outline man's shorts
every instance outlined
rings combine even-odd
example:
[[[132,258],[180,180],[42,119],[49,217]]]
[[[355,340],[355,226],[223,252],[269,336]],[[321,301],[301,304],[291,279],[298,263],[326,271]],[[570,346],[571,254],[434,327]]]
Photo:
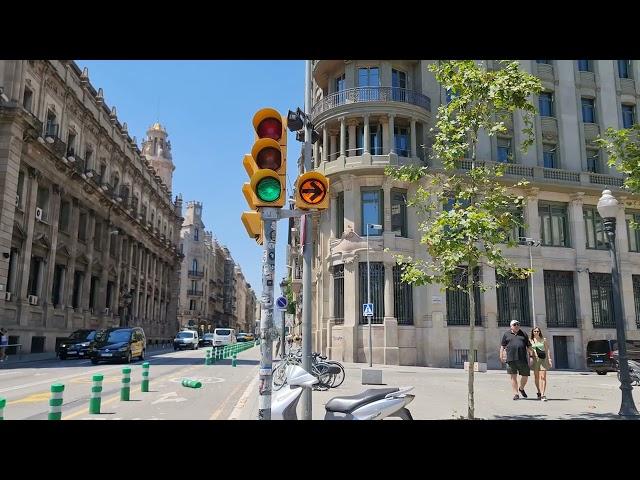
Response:
[[[507,374],[518,374],[522,376],[530,376],[530,370],[529,366],[527,362],[519,361],[511,361],[507,363]]]

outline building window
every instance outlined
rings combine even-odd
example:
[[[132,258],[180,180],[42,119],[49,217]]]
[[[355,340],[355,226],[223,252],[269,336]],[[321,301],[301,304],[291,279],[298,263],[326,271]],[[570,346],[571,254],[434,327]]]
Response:
[[[43,221],[48,221],[49,195],[49,187],[38,187],[36,203],[36,207],[42,210],[42,214],[41,219]]]
[[[32,295],[37,296],[38,294],[40,277],[42,273],[41,270],[42,270],[43,258],[36,256],[32,256],[30,264],[30,269],[28,283],[28,295]]]
[[[102,226],[102,222],[96,219],[95,223],[93,243],[95,251],[96,250],[101,251],[102,249],[102,237],[103,231]]]
[[[582,119],[584,123],[596,123],[594,98],[589,98],[581,97],[582,113]]]
[[[80,271],[74,271],[74,279],[72,301],[72,306],[75,310],[80,307],[80,301],[82,289],[82,285],[84,276],[84,272]]]
[[[334,286],[333,294],[334,306],[333,311],[334,321],[336,325],[340,324],[344,324],[344,264],[333,266],[333,288]]]
[[[543,143],[543,166],[546,168],[559,168],[557,157],[557,145],[553,144]]]
[[[520,243],[522,237],[525,237],[524,216],[522,206],[514,209],[510,209],[512,214],[519,224],[516,226],[509,232],[508,239],[517,243]]]
[[[58,137],[58,129],[59,125],[56,122],[56,115],[50,110],[47,111],[45,130],[45,136],[54,137]]]
[[[78,240],[83,241],[81,242],[86,242],[87,219],[87,213],[85,212],[81,212],[79,216],[78,233],[78,237],[77,235]]]
[[[95,276],[91,276],[90,284],[89,301],[89,309],[93,312],[96,307],[97,301],[97,295],[99,287],[99,277]]]
[[[453,354],[454,352],[454,366],[463,366],[465,362],[469,362],[469,349],[454,349]],[[475,356],[473,361],[476,362],[478,358],[478,352],[475,348],[474,353]]]
[[[512,161],[511,139],[502,137],[497,137],[497,161],[503,163],[508,163]]]
[[[591,72],[592,70],[592,64],[590,60],[578,60],[578,70],[580,71],[587,72]]]
[[[67,156],[74,156],[75,154],[75,149],[76,135],[74,131],[69,129],[68,133],[67,142]]]
[[[625,215],[627,228],[629,249],[630,252],[640,252],[640,230],[632,228],[631,221],[635,222],[636,224],[640,224],[640,212],[626,212]]]
[[[636,318],[636,327],[640,329],[640,275],[632,275],[633,290],[634,294],[634,298]]]
[[[91,162],[93,154],[93,149],[92,151],[91,147],[87,146],[85,149],[85,168],[88,170],[92,168],[92,166]]]
[[[468,282],[468,272],[466,266],[460,266],[458,275],[456,277],[456,282],[464,289],[446,290],[447,325],[464,325],[468,326],[470,321],[470,313],[469,298],[466,289]],[[475,314],[475,326],[482,326],[481,313],[481,299],[479,286],[474,286]],[[479,282],[480,269],[477,266],[474,270],[474,281]]]
[[[573,277],[573,272],[544,270],[544,280],[546,309],[547,327],[557,327],[576,328],[577,326]]]
[[[539,115],[547,117],[555,117],[554,108],[554,98],[553,93],[549,92],[542,92],[539,96]]]
[[[552,60],[536,60],[537,65],[538,64],[541,64],[552,65]]]
[[[586,248],[591,249],[608,250],[608,242],[604,232],[602,220],[595,206],[584,206],[583,211],[586,233]]]
[[[106,166],[105,164],[101,164],[100,166],[99,175],[99,181],[100,185],[102,185],[107,182],[106,170]]]
[[[27,111],[32,112],[33,96],[33,91],[31,90],[27,87],[26,86],[24,91],[23,98],[23,106]]]
[[[358,69],[358,86],[363,87],[377,87],[380,85],[379,72],[379,67],[364,67]]]
[[[337,193],[336,204],[336,233],[335,237],[340,238],[344,231],[344,191]]]
[[[372,224],[383,225],[383,190],[379,189],[375,189],[361,188],[361,211],[362,225],[361,230],[363,235],[367,235],[367,225]],[[381,235],[383,230],[369,227],[368,234],[371,235]]]
[[[569,237],[568,217],[566,204],[562,204],[546,202],[540,202],[538,206],[540,219],[541,228],[542,244],[547,246],[570,247]]]
[[[197,272],[198,268],[198,264],[197,259],[194,258],[192,261],[192,271]]]
[[[627,79],[631,78],[631,61],[629,60],[617,60],[619,77]]]
[[[194,241],[199,241],[199,229],[196,228],[194,231]]]
[[[631,128],[631,126],[635,124],[635,111],[633,105],[626,105],[622,104],[622,110],[623,128]]]
[[[392,69],[392,99],[395,101],[406,101],[407,77],[405,72],[394,69]]]
[[[531,320],[529,290],[529,283],[527,279],[508,278],[500,276],[496,276],[496,282],[498,286],[496,289],[497,294],[498,312],[498,326],[509,326],[511,320],[518,320],[522,326],[531,326]]]
[[[192,299],[191,298],[189,305],[189,310],[191,311],[196,310],[196,301]]]
[[[63,286],[64,274],[66,269],[64,265],[56,264],[54,268],[54,273],[52,291],[52,304],[55,306],[61,305],[63,297]]]
[[[600,151],[595,149],[591,149],[587,148],[586,150],[587,164],[587,171],[593,173],[600,173],[601,168],[600,167]]]
[[[117,234],[112,235],[110,231],[108,232],[109,242],[109,253],[110,257],[115,258],[116,256],[116,250],[118,238]]]
[[[406,205],[407,201],[407,191],[402,189],[391,189],[391,229],[396,236],[408,238],[407,225],[407,209]]]
[[[616,325],[613,308],[613,295],[611,279],[611,274],[603,273],[589,273],[590,280],[591,298],[592,303],[593,323],[593,328],[615,328]]]
[[[346,88],[345,74],[342,74],[335,79],[335,91],[338,92],[343,92]]]
[[[384,264],[381,262],[370,262],[370,299],[374,306],[373,311],[374,315],[371,319],[371,324],[382,324],[384,317]],[[368,298],[367,291],[368,283],[367,266],[367,262],[359,262],[359,295],[360,305],[367,303]],[[360,307],[360,324],[368,324],[369,318],[362,315],[362,307]]]
[[[371,149],[370,153],[373,155],[382,155],[383,151],[382,140],[382,129],[379,124],[370,125],[370,149]]]
[[[111,309],[112,309],[112,304],[113,294],[114,284],[111,280],[107,282],[106,294],[106,298],[105,307]]]
[[[398,264],[393,267],[394,308],[395,316],[399,325],[413,325],[413,296],[412,285],[401,280],[402,273],[402,269]]]
[[[19,172],[18,178],[17,193],[16,203],[19,208],[23,208],[23,195],[25,179],[24,173],[21,169]]]
[[[395,147],[396,153],[400,156],[404,157],[408,157],[410,148],[409,135],[409,131],[407,127],[402,127],[394,126],[394,135]]]

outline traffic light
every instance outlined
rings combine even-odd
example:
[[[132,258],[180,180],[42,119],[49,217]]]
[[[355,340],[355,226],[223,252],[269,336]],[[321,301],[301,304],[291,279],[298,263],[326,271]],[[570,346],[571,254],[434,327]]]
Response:
[[[329,207],[329,179],[319,172],[311,171],[300,175],[296,181],[295,196],[295,208],[305,210],[313,209],[322,210]]]
[[[259,212],[255,211],[245,212],[241,215],[241,219],[249,236],[255,239],[257,244],[262,245],[263,243],[263,236],[264,226]]]
[[[243,163],[250,176],[249,189],[243,186],[243,192],[252,208],[261,207],[272,207],[281,208],[285,205],[286,193],[286,145],[287,141],[286,120],[275,110],[271,108],[265,108],[257,111],[253,118],[253,125],[256,135],[256,140],[251,151],[251,155],[244,158]]]

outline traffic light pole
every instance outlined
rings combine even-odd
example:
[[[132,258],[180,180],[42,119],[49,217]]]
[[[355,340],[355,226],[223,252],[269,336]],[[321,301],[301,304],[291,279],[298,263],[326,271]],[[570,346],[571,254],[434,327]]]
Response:
[[[303,282],[302,335],[302,355],[303,367],[307,372],[311,372],[311,348],[312,336],[311,313],[311,270],[312,250],[313,246],[312,239],[312,226],[311,215],[307,215],[305,219],[305,224],[303,252]],[[309,122],[305,122],[304,163],[304,171],[309,173],[312,169],[311,149],[312,131],[312,126]],[[310,116],[311,104],[311,60],[305,60],[305,104],[304,113]],[[304,388],[302,395],[302,420],[312,420],[312,388]]]
[[[259,398],[258,420],[271,420],[272,365],[273,351],[272,337],[273,327],[274,287],[275,265],[275,253],[277,221],[279,217],[279,209],[266,207],[261,209],[262,217],[264,224],[264,251],[262,263],[262,300],[261,304],[260,343]]]

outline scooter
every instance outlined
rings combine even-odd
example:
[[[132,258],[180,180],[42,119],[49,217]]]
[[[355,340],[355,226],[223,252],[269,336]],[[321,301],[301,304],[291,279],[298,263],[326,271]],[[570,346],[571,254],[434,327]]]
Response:
[[[630,379],[633,384],[635,382],[635,386],[640,386],[640,364],[633,360],[628,359],[629,371]],[[621,376],[618,370],[618,380],[620,381]]]
[[[415,388],[411,386],[376,389],[369,389],[357,395],[332,398],[325,406],[326,411],[324,420],[379,420],[389,417],[398,417],[403,420],[413,420],[411,413],[406,407],[415,397],[415,395],[405,393]],[[287,384],[273,396],[271,408],[271,420],[297,420],[296,408],[304,387],[311,387],[318,382],[318,379],[297,365],[287,366]]]

